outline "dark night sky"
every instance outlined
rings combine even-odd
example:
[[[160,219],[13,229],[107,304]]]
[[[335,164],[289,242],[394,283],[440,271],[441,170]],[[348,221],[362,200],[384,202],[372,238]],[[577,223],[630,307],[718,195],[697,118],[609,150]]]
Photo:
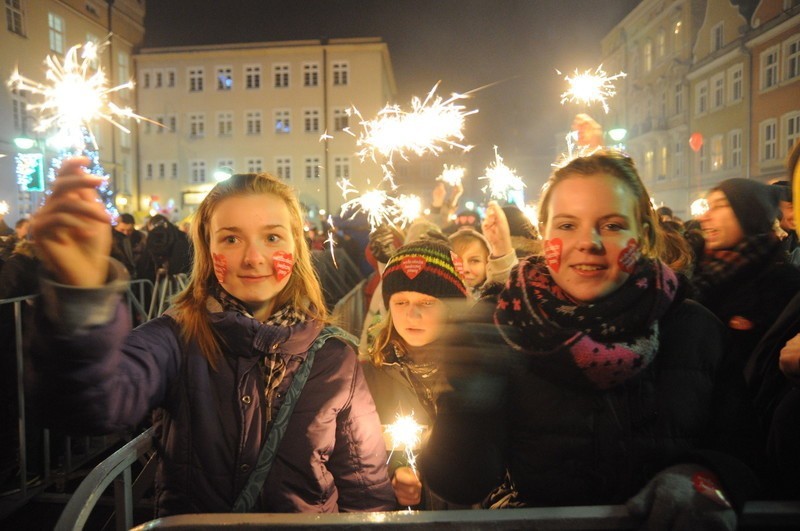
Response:
[[[176,45],[350,37],[381,37],[388,44],[398,88],[398,103],[406,107],[412,95],[423,96],[441,79],[439,94],[461,93],[496,82],[500,83],[476,93],[467,105],[481,112],[467,118],[466,142],[475,145],[472,155],[474,163],[483,168],[493,160],[492,145],[497,144],[507,164],[515,168],[514,159],[522,154],[551,159],[556,148],[553,134],[568,127],[577,109],[559,105],[559,94],[566,88],[562,77],[555,72],[556,68],[564,73],[593,68],[600,62],[600,39],[635,7],[640,0],[226,0],[147,0],[145,47]],[[524,175],[531,184],[542,181],[546,175]]]

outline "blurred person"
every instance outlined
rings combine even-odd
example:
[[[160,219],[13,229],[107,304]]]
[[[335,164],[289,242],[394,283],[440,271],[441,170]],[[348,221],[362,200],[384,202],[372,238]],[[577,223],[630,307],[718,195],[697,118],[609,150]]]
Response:
[[[449,242],[454,252],[460,257],[463,268],[462,278],[472,298],[476,300],[480,297],[481,290],[487,280],[487,268],[492,249],[490,243],[484,235],[471,227],[462,227],[449,236]]]
[[[155,504],[157,516],[204,512],[310,512],[375,511],[395,508],[394,494],[386,472],[386,454],[378,417],[349,336],[327,324],[327,312],[303,237],[299,203],[289,187],[268,174],[238,174],[215,186],[200,205],[191,230],[195,253],[190,283],[167,313],[130,331],[125,306],[119,302],[127,282],[122,267],[107,257],[111,244],[108,218],[94,191],[102,180],[81,170],[88,160],[79,158],[65,161],[44,206],[34,216],[34,227],[45,267],[34,352],[37,395],[51,424],[73,432],[99,434],[133,428],[153,410],[159,461],[155,481]]]
[[[452,313],[459,311],[458,304],[464,305],[467,299],[467,288],[459,272],[458,255],[447,245],[439,242],[419,240],[400,247],[389,259],[382,277],[382,298],[387,311],[379,327],[375,341],[369,351],[369,361],[364,364],[364,373],[375,402],[382,424],[390,425],[401,415],[413,414],[418,424],[429,428],[436,416],[436,398],[444,384],[437,359],[443,346],[441,341],[447,320]],[[395,452],[390,467],[390,476],[400,506],[414,506],[418,509],[444,509],[449,507],[443,501],[431,495],[405,460],[402,452]]]
[[[780,220],[780,228],[782,232],[781,241],[781,246],[788,256],[789,262],[796,266],[800,266],[800,250],[798,250],[798,237],[792,195],[792,190],[789,181],[781,180],[772,183],[780,192],[779,208],[781,213]]]
[[[490,507],[626,504],[630,513],[643,517],[648,528],[669,529],[702,528],[735,529],[736,512],[758,484],[748,466],[726,451],[747,455],[750,445],[742,378],[726,354],[724,329],[709,311],[687,298],[676,274],[658,259],[662,244],[660,230],[646,190],[631,159],[616,152],[603,150],[573,159],[555,171],[545,186],[538,210],[544,239],[543,254],[522,260],[487,316],[493,323],[459,323],[444,357],[444,369],[452,390],[440,393],[434,428],[419,460],[423,479],[435,493],[455,503],[483,502]],[[484,498],[505,478],[506,489]]]

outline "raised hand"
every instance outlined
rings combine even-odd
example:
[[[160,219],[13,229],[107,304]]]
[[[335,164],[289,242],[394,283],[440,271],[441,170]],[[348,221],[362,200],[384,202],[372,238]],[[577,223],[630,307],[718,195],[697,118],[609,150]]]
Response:
[[[491,250],[492,256],[497,257],[505,256],[513,250],[511,239],[509,224],[505,213],[496,201],[490,201],[487,206],[486,212],[482,224],[482,232],[491,245]]]
[[[104,285],[107,279],[112,236],[109,217],[95,188],[102,183],[102,178],[86,173],[84,169],[91,161],[85,157],[75,157],[64,161],[52,186],[52,191],[45,203],[32,217],[31,227],[41,253],[41,258],[45,267],[59,283],[81,287],[96,287]]]

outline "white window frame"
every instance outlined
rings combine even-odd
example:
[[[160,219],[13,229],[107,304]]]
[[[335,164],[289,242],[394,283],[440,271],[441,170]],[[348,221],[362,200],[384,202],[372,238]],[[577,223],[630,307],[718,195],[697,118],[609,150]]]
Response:
[[[291,157],[287,156],[280,156],[275,158],[275,168],[276,176],[282,179],[287,181],[291,180],[292,176],[292,161]]]
[[[139,84],[142,89],[150,89],[151,85],[152,71],[149,69],[142,69],[140,72],[140,82]]]
[[[710,33],[710,50],[712,53],[718,51],[724,47],[724,21],[720,21],[720,22],[712,27]]]
[[[187,88],[189,92],[204,92],[204,75],[205,69],[201,66],[187,67],[187,81],[188,85]]]
[[[334,177],[337,181],[340,179],[350,179],[351,170],[350,157],[346,156],[334,156]]]
[[[289,134],[291,131],[291,112],[289,108],[273,109],[273,131],[277,134]]]
[[[723,108],[725,105],[725,72],[719,72],[710,78],[709,84],[710,86],[710,106],[709,108],[710,112],[716,111]]]
[[[174,160],[170,161],[170,179],[173,180],[177,180],[178,178],[179,173],[178,168],[178,162]]]
[[[695,116],[702,116],[708,113],[708,107],[709,103],[708,98],[708,80],[703,80],[705,81],[698,82],[695,87]]]
[[[760,90],[763,92],[777,87],[779,83],[780,45],[774,45],[760,54],[760,70],[759,74],[760,84]]]
[[[662,28],[657,32],[656,43],[656,54],[659,59],[663,58],[666,54],[666,31]]]
[[[759,125],[759,158],[760,162],[766,162],[778,160],[778,127],[777,120],[774,118],[762,121]]]
[[[673,101],[675,111],[674,115],[679,115],[683,113],[684,107],[684,85],[682,81],[674,84]]]
[[[217,132],[217,136],[227,137],[233,135],[233,117],[234,113],[231,111],[220,111],[216,113]]]
[[[333,109],[333,117],[334,131],[343,131],[349,127],[349,115],[348,108],[338,107]]]
[[[709,161],[710,165],[710,171],[715,172],[724,169],[724,157],[723,134],[712,135],[709,143],[710,145],[710,157]]]
[[[350,79],[350,69],[348,61],[336,61],[332,63],[332,84],[335,86],[348,86]]]
[[[154,172],[154,166],[153,162],[146,162],[144,165],[144,176],[145,180],[153,180]]]
[[[728,167],[733,169],[741,167],[743,162],[742,155],[742,129],[735,129],[728,132],[728,151],[729,155],[728,160]]]
[[[283,63],[272,63],[272,72],[273,88],[281,89],[290,88],[291,72],[290,63],[281,62]]]
[[[781,135],[783,138],[782,149],[780,153],[780,157],[786,157],[797,142],[800,141],[800,110],[785,113],[781,118],[782,127],[781,128]]]
[[[215,69],[216,74],[215,78],[216,80],[216,87],[218,91],[232,91],[234,82],[233,77],[233,67],[230,65],[218,65]]]
[[[168,133],[176,133],[178,125],[177,122],[177,114],[171,113],[166,116],[166,121],[165,125]]]
[[[743,100],[744,81],[743,74],[743,66],[741,63],[729,68],[727,72],[728,78],[728,105],[737,103]]]
[[[26,36],[25,29],[25,13],[23,0],[11,0],[13,4],[9,4],[7,0],[5,4],[6,24],[7,30],[21,36]]]
[[[246,64],[244,66],[245,90],[257,90],[261,88],[262,67],[261,64]]]
[[[247,110],[245,113],[245,134],[251,136],[257,136],[262,134],[263,128],[262,126],[263,122],[263,115],[261,110]]]
[[[263,158],[259,157],[247,157],[245,166],[248,173],[261,173],[264,171],[264,167]]]
[[[117,73],[118,79],[120,83],[124,83],[130,79],[130,55],[126,52],[120,50],[117,54]],[[122,91],[126,93],[129,91]]]
[[[52,12],[48,12],[48,25],[49,47],[50,51],[60,54],[64,54],[65,50],[65,37],[66,31],[64,18],[57,14]]]
[[[305,62],[302,64],[303,72],[303,87],[319,87],[320,69],[320,64],[317,62]]]
[[[671,159],[672,163],[672,178],[677,179],[683,177],[684,153],[685,152],[684,145],[685,141],[683,139],[679,139],[673,143],[674,148]]]
[[[306,156],[304,159],[304,174],[306,180],[320,180],[320,173],[321,159],[316,156]]]
[[[305,133],[320,133],[320,108],[307,108],[303,110],[303,129]]]
[[[645,73],[650,72],[653,67],[653,42],[649,39],[645,41],[643,47],[643,51],[642,55],[643,59],[643,68]]]
[[[800,34],[791,37],[783,42],[784,67],[783,69],[784,81],[788,81],[800,77]]]
[[[177,70],[174,68],[166,68],[165,71],[165,86],[168,88],[174,88],[177,84]]]
[[[191,159],[189,162],[190,172],[189,170],[190,178],[190,183],[195,184],[199,184],[207,182],[207,174],[206,161],[199,159]]]
[[[189,129],[189,134],[190,138],[203,138],[205,135],[205,113],[189,113],[188,117]]]

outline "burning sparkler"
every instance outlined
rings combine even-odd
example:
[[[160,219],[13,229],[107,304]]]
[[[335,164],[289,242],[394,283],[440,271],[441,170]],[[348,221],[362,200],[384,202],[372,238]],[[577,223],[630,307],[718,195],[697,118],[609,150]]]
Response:
[[[486,168],[484,176],[479,178],[479,180],[487,180],[488,184],[481,189],[485,193],[488,191],[492,199],[507,199],[509,192],[521,190],[525,185],[521,178],[517,176],[515,171],[504,164],[502,158],[499,154],[496,146],[494,146],[495,155],[496,159]]]
[[[690,206],[690,212],[693,217],[697,217],[701,216],[706,213],[709,209],[709,204],[705,198],[701,198],[692,202]]]
[[[396,450],[402,450],[405,454],[410,468],[416,473],[416,456],[414,452],[419,444],[424,427],[415,421],[413,414],[403,415],[398,414],[394,423],[387,425],[386,430],[392,441],[392,453]]]
[[[417,97],[412,98],[410,111],[403,110],[399,105],[386,105],[374,120],[364,120],[357,109],[351,108],[351,114],[359,117],[363,131],[357,138],[357,145],[361,148],[357,153],[362,161],[369,157],[376,162],[376,153],[385,157],[391,166],[395,154],[407,160],[407,152],[412,152],[419,156],[429,153],[437,155],[443,151],[445,146],[469,151],[472,146],[462,144],[464,137],[462,132],[466,115],[477,113],[477,109],[468,111],[459,101],[468,98],[463,94],[454,93],[447,99],[435,95],[438,82],[423,100]]]
[[[568,101],[574,103],[582,103],[586,105],[600,102],[605,112],[609,113],[609,108],[607,103],[607,99],[612,97],[616,94],[616,90],[612,82],[617,79],[627,77],[626,72],[621,72],[609,77],[600,64],[593,73],[590,69],[580,74],[576,68],[573,76],[566,75],[564,79],[569,83],[569,89],[561,94],[561,105]],[[557,70],[560,76],[561,72]]]
[[[73,146],[81,149],[85,147],[84,132],[94,120],[103,119],[126,133],[131,132],[117,120],[123,118],[132,118],[138,121],[144,120],[161,125],[136,114],[129,108],[119,107],[109,99],[109,94],[134,87],[132,81],[112,87],[108,87],[108,80],[102,68],[97,65],[97,56],[108,43],[104,43],[99,46],[92,42],[74,46],[67,51],[62,62],[59,57],[53,55],[47,56],[45,63],[47,67],[45,75],[48,83],[44,84],[22,76],[18,71],[14,72],[8,82],[10,88],[20,91],[28,91],[43,98],[42,102],[29,106],[40,115],[34,130],[44,132],[54,128],[70,138]]]
[[[465,168],[458,166],[449,166],[444,163],[442,173],[436,178],[451,186],[460,186],[465,174]]]
[[[375,189],[364,193],[342,204],[341,211],[342,217],[349,211],[353,211],[352,218],[359,210],[366,215],[372,231],[383,223],[393,224],[393,221],[398,212],[397,200],[391,197],[383,190]]]
[[[10,211],[8,203],[4,200],[1,200],[3,201],[0,201],[0,216],[3,216],[9,213],[9,209]]]
[[[415,195],[404,195],[399,196],[396,200],[396,203],[398,215],[395,219],[395,222],[403,228],[418,218],[422,212],[422,203],[420,198]]]

